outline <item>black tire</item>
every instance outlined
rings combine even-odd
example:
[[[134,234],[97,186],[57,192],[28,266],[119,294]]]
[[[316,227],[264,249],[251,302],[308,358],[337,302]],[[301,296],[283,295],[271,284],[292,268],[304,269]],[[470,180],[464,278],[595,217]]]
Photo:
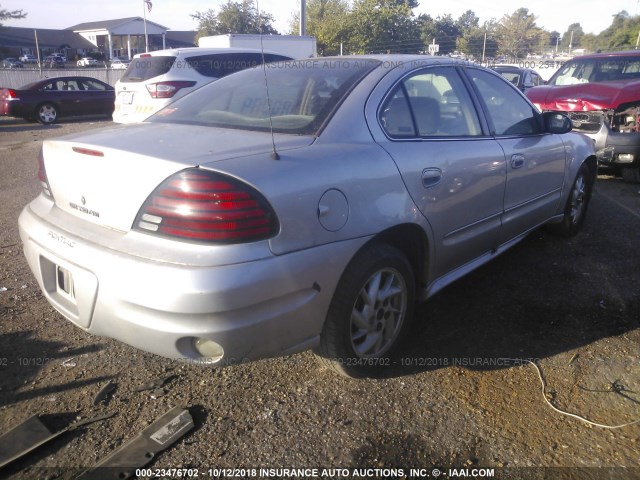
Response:
[[[625,182],[636,183],[640,183],[640,167],[623,167],[621,170],[621,174],[622,178]]]
[[[59,116],[59,111],[57,106],[52,103],[46,102],[37,107],[35,114],[36,118],[40,123],[49,125],[55,123]]]
[[[357,254],[348,266],[339,282],[333,297],[321,335],[319,347],[315,351],[322,363],[340,375],[355,378],[378,376],[384,368],[390,365],[391,355],[398,347],[412,319],[415,300],[415,283],[413,271],[405,255],[396,248],[383,244],[372,244]]]
[[[581,228],[585,218],[593,187],[593,180],[592,175],[587,165],[583,164],[580,168],[573,183],[565,208],[563,220],[560,223],[548,225],[548,230],[557,235],[565,237],[570,237],[576,235]]]

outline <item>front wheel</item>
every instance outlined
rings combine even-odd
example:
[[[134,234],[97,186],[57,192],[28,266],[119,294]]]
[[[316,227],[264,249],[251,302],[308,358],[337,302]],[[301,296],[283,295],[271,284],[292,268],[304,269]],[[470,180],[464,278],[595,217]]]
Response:
[[[390,362],[390,355],[398,346],[412,318],[415,299],[415,283],[412,269],[404,254],[395,248],[384,244],[375,244],[362,251],[351,261],[339,283],[331,303],[316,353],[324,364],[343,376],[357,378],[375,375]]]
[[[574,236],[581,228],[583,223],[591,196],[593,183],[591,173],[587,165],[583,164],[578,171],[568,198],[565,208],[564,216],[561,222],[557,224],[552,224],[548,226],[549,230],[553,233],[566,237]]]
[[[36,112],[36,117],[39,122],[43,124],[54,124],[58,117],[58,110],[56,106],[50,103],[44,103],[39,106]]]

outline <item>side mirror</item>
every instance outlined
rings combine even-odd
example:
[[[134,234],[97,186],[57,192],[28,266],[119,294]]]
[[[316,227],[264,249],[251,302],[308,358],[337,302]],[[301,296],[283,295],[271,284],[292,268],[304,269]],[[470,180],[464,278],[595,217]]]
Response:
[[[559,134],[569,133],[572,129],[572,123],[569,117],[564,114],[556,112],[543,112],[543,117],[545,129],[548,133]]]

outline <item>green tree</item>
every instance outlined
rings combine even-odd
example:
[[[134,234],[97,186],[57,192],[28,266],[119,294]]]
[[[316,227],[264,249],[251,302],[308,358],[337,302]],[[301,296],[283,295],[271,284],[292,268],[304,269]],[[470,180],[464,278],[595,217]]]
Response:
[[[460,16],[456,22],[456,25],[461,33],[464,35],[465,32],[474,28],[479,28],[479,18],[472,10],[468,10]]]
[[[626,11],[622,11],[613,16],[612,24],[598,35],[595,39],[589,38],[589,45],[592,50],[598,50],[609,51],[635,48],[638,38],[638,33],[640,30],[640,16],[631,17]]]
[[[340,53],[341,49],[341,43],[347,41],[348,37],[349,5],[348,0],[308,0],[306,6],[306,34],[316,37],[317,49],[320,55],[336,55]],[[290,28],[291,34],[297,34],[299,31],[299,12],[297,12],[292,19]]]
[[[581,42],[582,38],[585,34],[580,24],[581,23],[572,23],[567,29],[563,36],[561,41],[561,45],[563,49],[573,49],[581,46]]]
[[[492,58],[496,56],[498,51],[498,44],[496,38],[496,21],[486,21],[483,26],[478,26],[467,29],[462,36],[458,38],[457,45],[457,49],[467,55],[472,57],[477,60]]]
[[[555,51],[557,46],[559,47],[560,40],[562,39],[562,34],[561,36],[560,32],[554,30],[554,31],[550,32],[549,35],[549,40],[548,47]]]
[[[21,19],[26,17],[27,15],[22,9],[18,10],[14,10],[10,11],[5,9],[2,9],[0,4],[0,21],[4,20],[15,19]],[[1,26],[3,24],[1,23],[0,23]]]
[[[543,38],[544,31],[536,25],[536,19],[534,14],[530,13],[527,8],[520,8],[510,15],[505,14],[499,23],[496,34],[499,47],[499,53],[506,55],[512,58],[521,58],[533,51],[539,46]]]
[[[205,12],[197,12],[191,16],[199,22],[196,39],[204,36],[233,33],[246,34],[255,34],[259,33],[268,34],[279,34],[272,25],[274,21],[273,15],[257,11],[253,1],[249,0],[244,0],[237,2],[231,0],[227,0],[227,3],[221,6],[219,13],[212,9],[210,9]]]
[[[348,17],[347,28],[350,33],[347,43],[349,52],[354,53],[416,53],[422,49],[418,30],[411,9],[408,2],[401,2],[394,0],[355,0],[352,10]]]
[[[453,20],[452,15],[448,14],[443,16],[438,16],[435,20],[428,15],[421,15],[418,19],[418,23],[420,27],[420,37],[423,42],[426,51],[429,44],[434,42],[439,45],[439,55],[446,55],[453,52],[456,48],[457,40],[462,34],[457,22]]]

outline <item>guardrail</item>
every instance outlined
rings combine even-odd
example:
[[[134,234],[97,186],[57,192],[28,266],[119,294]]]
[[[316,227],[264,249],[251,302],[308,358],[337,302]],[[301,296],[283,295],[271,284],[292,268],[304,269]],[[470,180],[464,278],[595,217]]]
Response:
[[[66,76],[83,76],[95,78],[115,87],[115,82],[121,78],[126,70],[116,70],[103,67],[99,68],[86,68],[73,66],[69,68],[53,69],[48,68],[40,70],[35,68],[0,69],[0,88],[18,88],[29,83],[37,81],[46,78],[54,78]]]

